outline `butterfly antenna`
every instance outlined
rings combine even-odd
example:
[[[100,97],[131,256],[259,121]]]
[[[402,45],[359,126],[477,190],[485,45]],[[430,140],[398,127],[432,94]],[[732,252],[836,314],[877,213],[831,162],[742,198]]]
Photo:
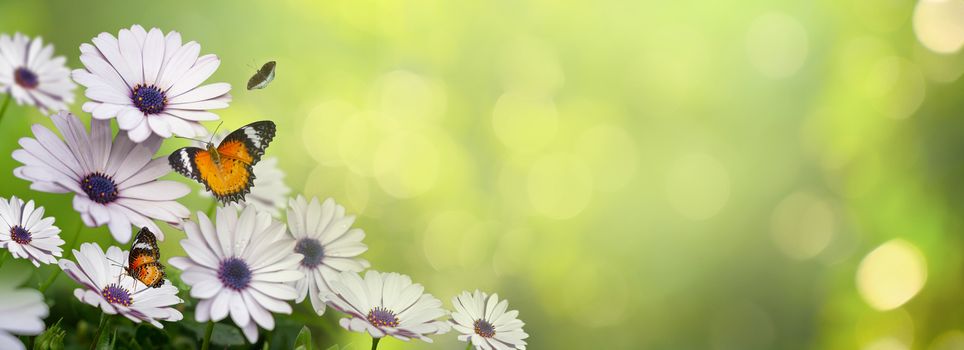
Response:
[[[123,265],[109,258],[104,257],[108,260],[108,261],[114,264],[115,266],[124,267]]]
[[[214,138],[217,134],[217,132],[221,126],[222,126],[224,121],[222,120],[218,125],[215,130],[211,135],[210,139],[208,143],[213,143]]]
[[[173,137],[181,139],[185,139],[194,141],[204,143],[205,141],[193,138],[178,136],[174,135],[176,136]]]

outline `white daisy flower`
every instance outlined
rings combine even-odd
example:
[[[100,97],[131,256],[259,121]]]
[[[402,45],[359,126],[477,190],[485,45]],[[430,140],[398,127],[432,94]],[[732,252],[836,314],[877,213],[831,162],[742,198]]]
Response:
[[[133,143],[122,130],[112,141],[110,121],[92,119],[90,134],[76,116],[64,111],[50,117],[65,139],[58,138],[52,131],[36,123],[32,128],[35,138],[22,138],[18,141],[22,148],[13,152],[13,157],[24,165],[13,170],[16,177],[33,182],[30,189],[53,193],[74,193],[73,206],[88,227],[107,225],[116,240],[124,244],[130,240],[132,232],[131,226],[148,228],[163,241],[163,233],[153,220],[161,220],[176,226],[190,215],[188,209],[175,201],[191,192],[189,187],[179,182],[157,180],[162,176],[170,172],[170,166],[166,157],[151,159],[161,144],[159,138],[151,138],[140,144]]]
[[[423,294],[424,288],[419,284],[413,284],[408,276],[395,273],[384,273],[368,270],[363,280],[356,272],[342,272],[337,280],[329,281],[332,291],[324,297],[330,306],[348,315],[339,322],[342,327],[355,332],[367,332],[376,340],[388,335],[404,341],[414,338],[429,342],[433,342],[427,335],[446,333],[450,328],[450,324],[437,318],[449,314],[441,306],[441,301],[429,294]]]
[[[325,304],[322,297],[330,291],[329,281],[337,278],[339,273],[344,271],[359,272],[370,267],[369,261],[357,257],[368,249],[362,241],[366,234],[359,228],[350,228],[356,217],[345,215],[345,208],[335,203],[330,197],[320,204],[317,198],[312,198],[310,205],[303,196],[299,195],[296,199],[291,199],[287,213],[288,226],[292,235],[297,241],[293,252],[305,255],[298,269],[307,276],[294,283],[299,295],[296,301],[300,303],[309,295],[314,310],[320,315],[325,312]]]
[[[269,212],[272,216],[276,218],[280,217],[281,210],[285,209],[289,194],[292,190],[283,182],[286,175],[279,167],[277,158],[273,157],[265,157],[253,166],[253,172],[256,176],[253,182],[252,188],[243,201],[232,203],[239,209],[246,205],[250,205],[254,206],[259,210]],[[220,144],[221,140],[229,134],[228,132],[217,133],[211,142],[216,145]],[[207,148],[207,143],[195,142],[195,147],[203,148]],[[211,197],[210,191],[198,191],[203,197]]]
[[[193,41],[183,44],[179,33],[173,31],[166,34],[154,27],[149,32],[137,24],[128,29],[121,29],[116,38],[108,33],[103,33],[92,39],[93,44],[82,44],[80,58],[86,69],[73,70],[72,77],[80,84],[86,87],[85,95],[92,101],[83,104],[83,110],[102,120],[117,118],[119,128],[128,132],[130,139],[136,142],[143,142],[153,133],[167,139],[172,136],[193,137],[208,133],[199,122],[217,120],[219,116],[207,110],[226,108],[231,98],[228,93],[231,87],[229,83],[217,83],[199,86],[214,73],[221,62],[216,55],[210,54],[198,57],[201,45]]]
[[[34,289],[18,289],[16,284],[9,278],[0,279],[0,300],[4,300],[0,305],[0,349],[26,349],[16,335],[26,335],[31,336],[41,334],[45,328],[43,319],[48,316],[49,310],[44,301],[43,294]]]
[[[58,262],[62,270],[82,287],[74,290],[74,296],[79,300],[96,307],[100,307],[103,312],[110,315],[121,314],[136,323],[147,322],[159,328],[164,328],[159,321],[176,322],[184,317],[174,306],[183,302],[177,295],[178,289],[167,279],[161,287],[151,288],[126,273],[120,264],[127,261],[129,252],[114,246],[109,247],[106,253],[95,243],[85,243],[80,246],[80,251],[74,250],[73,255],[78,262],[62,259]]]
[[[62,246],[65,242],[59,236],[61,230],[53,225],[56,220],[52,217],[43,217],[44,207],[36,207],[32,200],[26,203],[15,196],[8,200],[0,197],[0,247],[5,248],[16,258],[22,258],[30,260],[35,266],[39,267],[41,263],[48,264],[55,263],[62,254]]]
[[[15,33],[13,37],[5,34],[0,34],[0,91],[10,94],[21,105],[29,105],[38,107],[42,112],[63,110],[74,101],[74,90],[76,86],[70,79],[70,71],[65,65],[65,58],[61,56],[53,57],[53,44],[43,45],[43,40],[39,37],[32,39],[20,33]]]
[[[195,313],[197,322],[220,321],[230,315],[252,344],[258,340],[258,326],[270,330],[274,329],[275,322],[270,312],[291,314],[292,308],[286,301],[295,299],[298,293],[289,283],[304,277],[297,268],[303,257],[299,254],[291,254],[296,242],[285,234],[285,225],[273,219],[266,212],[258,212],[254,206],[247,206],[238,216],[238,209],[231,207],[218,207],[216,215],[216,223],[212,223],[202,212],[197,213],[198,222],[189,221],[183,226],[188,238],[179,241],[188,256],[169,258],[169,264],[183,271],[181,275],[183,281],[191,286],[191,296],[199,299]]]
[[[470,342],[478,350],[503,350],[510,349],[525,350],[528,334],[523,331],[524,322],[517,319],[518,311],[514,310],[506,311],[508,304],[507,299],[500,302],[497,294],[489,295],[477,290],[473,293],[465,292],[451,300],[455,310],[452,314],[453,328],[462,334],[458,336],[459,340]]]

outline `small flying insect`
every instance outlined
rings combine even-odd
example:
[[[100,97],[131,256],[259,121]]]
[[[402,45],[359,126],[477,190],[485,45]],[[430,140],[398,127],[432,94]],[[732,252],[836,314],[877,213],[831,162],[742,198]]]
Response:
[[[259,89],[263,89],[271,82],[272,82],[275,76],[276,61],[269,61],[262,66],[248,81],[247,86],[247,90]]]

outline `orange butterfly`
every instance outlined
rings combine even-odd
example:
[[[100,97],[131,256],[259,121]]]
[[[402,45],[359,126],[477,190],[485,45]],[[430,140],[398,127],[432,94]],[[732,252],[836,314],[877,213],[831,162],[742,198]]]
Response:
[[[258,121],[242,127],[226,136],[216,148],[213,143],[208,142],[206,149],[191,147],[182,148],[172,153],[169,157],[170,166],[180,174],[193,179],[204,185],[218,200],[225,204],[242,200],[246,194],[250,192],[255,177],[251,168],[259,161],[276,132],[275,123],[271,121]]]
[[[128,265],[125,269],[128,275],[140,281],[146,285],[153,288],[158,288],[163,285],[166,275],[164,271],[164,266],[160,261],[160,254],[155,235],[148,228],[142,228],[136,235],[129,252]]]

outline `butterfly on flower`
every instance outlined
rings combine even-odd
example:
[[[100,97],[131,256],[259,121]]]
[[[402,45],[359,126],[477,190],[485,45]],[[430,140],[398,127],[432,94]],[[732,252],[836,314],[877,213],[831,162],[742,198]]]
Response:
[[[208,141],[206,149],[195,147],[187,147],[176,150],[169,157],[169,163],[175,171],[202,184],[221,202],[226,204],[243,200],[245,196],[253,186],[254,175],[252,169],[262,156],[275,135],[276,129],[275,123],[271,121],[258,121],[242,127],[229,134],[216,146]]]
[[[128,264],[125,268],[125,272],[132,277],[140,281],[149,287],[158,288],[163,285],[166,275],[164,271],[164,266],[160,261],[160,254],[155,235],[147,228],[142,228],[137,234],[132,243],[128,258]]]

